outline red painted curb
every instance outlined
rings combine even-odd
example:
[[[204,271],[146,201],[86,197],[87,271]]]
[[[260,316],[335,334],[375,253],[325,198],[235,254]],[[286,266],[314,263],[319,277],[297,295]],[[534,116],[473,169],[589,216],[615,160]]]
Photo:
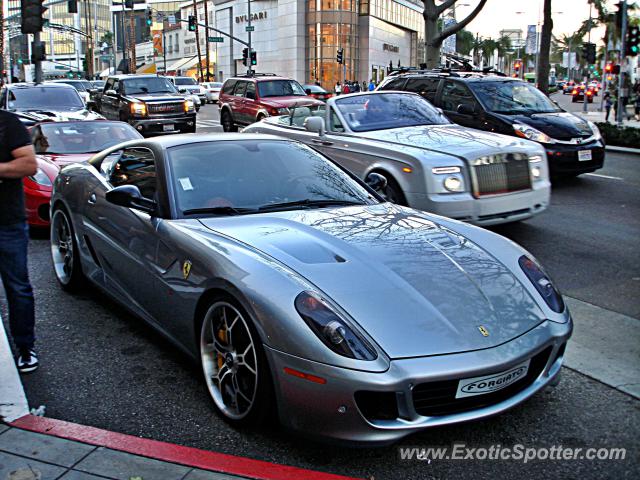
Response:
[[[260,480],[363,480],[329,473],[325,473],[220,453],[212,452],[114,432],[54,419],[30,415],[26,415],[9,424],[14,427],[35,432],[138,455],[159,460],[212,471],[247,477]]]

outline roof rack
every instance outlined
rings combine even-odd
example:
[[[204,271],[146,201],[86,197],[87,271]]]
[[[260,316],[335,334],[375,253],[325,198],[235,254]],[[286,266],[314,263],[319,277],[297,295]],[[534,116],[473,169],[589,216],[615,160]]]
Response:
[[[481,69],[475,69],[470,65],[467,64],[469,68],[463,68],[439,67],[431,69],[411,67],[403,67],[391,70],[387,76],[394,76],[404,74],[446,74],[453,77],[466,77],[488,75],[494,75],[503,77],[507,76],[505,73],[495,70],[494,67],[485,67]]]
[[[251,74],[247,73],[243,74],[234,75],[234,77],[241,78],[251,78],[255,77],[272,76],[279,76],[279,75],[272,73],[264,73],[252,72]]]

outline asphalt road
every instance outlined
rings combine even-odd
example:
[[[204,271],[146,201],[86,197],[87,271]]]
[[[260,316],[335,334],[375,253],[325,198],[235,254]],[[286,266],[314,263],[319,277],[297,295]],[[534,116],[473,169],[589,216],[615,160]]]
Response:
[[[560,385],[541,393],[524,404],[500,416],[468,424],[437,428],[410,437],[394,447],[353,449],[317,444],[273,427],[256,431],[232,429],[214,413],[198,368],[149,327],[90,287],[82,295],[70,296],[59,289],[52,273],[47,236],[35,235],[32,240],[30,263],[32,282],[36,291],[39,352],[43,368],[23,380],[31,407],[45,405],[47,416],[120,432],[200,448],[337,473],[379,479],[472,478],[636,478],[640,467],[640,401],[565,367]],[[493,229],[526,247],[546,266],[564,294],[640,319],[640,257],[637,252],[640,229],[640,156],[608,154],[605,168],[595,174],[555,185],[551,207],[544,214],[525,222]],[[536,461],[526,464],[514,461],[399,461],[398,446],[449,446],[460,441],[470,447],[509,446],[520,444],[530,447],[626,447],[628,457],[623,461]],[[209,105],[202,108],[199,120],[215,120],[215,106]],[[198,131],[217,130],[214,124]]]

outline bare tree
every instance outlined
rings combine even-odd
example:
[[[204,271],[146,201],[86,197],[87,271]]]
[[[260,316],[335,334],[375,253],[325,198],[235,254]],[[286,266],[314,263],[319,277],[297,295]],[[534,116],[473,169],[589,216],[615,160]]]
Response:
[[[538,87],[543,93],[547,94],[549,87],[550,55],[551,41],[553,25],[551,0],[545,0],[544,5],[543,22],[540,40],[540,47],[538,63],[538,70],[536,75],[537,79]]]
[[[466,18],[455,24],[449,26],[440,31],[438,24],[438,19],[446,10],[454,6],[458,0],[445,0],[436,6],[436,0],[423,0],[424,6],[423,16],[425,23],[425,49],[426,57],[425,61],[428,68],[434,68],[440,65],[440,51],[443,41],[448,37],[455,34],[467,26],[478,14],[486,4],[487,0],[479,0],[478,4],[475,8]]]

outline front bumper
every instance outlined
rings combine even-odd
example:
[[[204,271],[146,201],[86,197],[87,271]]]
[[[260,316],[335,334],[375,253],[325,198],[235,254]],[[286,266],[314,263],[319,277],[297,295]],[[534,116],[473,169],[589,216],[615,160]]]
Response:
[[[49,210],[51,195],[52,194],[51,189],[45,190],[38,190],[25,187],[24,189],[25,203],[25,209],[27,216],[27,221],[30,226],[35,227],[48,227],[50,224],[50,219]]]
[[[470,193],[450,194],[431,194],[409,193],[405,194],[410,207],[431,212],[440,215],[478,225],[485,226],[524,220],[544,211],[550,203],[550,183],[544,180],[535,183],[532,189],[521,192],[475,198]]]
[[[264,346],[273,373],[280,420],[286,427],[320,438],[327,437],[347,443],[389,444],[412,433],[431,427],[458,423],[488,417],[502,412],[522,402],[555,380],[559,373],[563,359],[564,347],[572,332],[572,322],[567,312],[567,323],[545,321],[525,334],[505,344],[492,348],[448,355],[395,360],[391,361],[389,370],[382,373],[349,370],[315,362],[289,355]],[[465,379],[506,371],[541,353],[547,356],[538,375],[521,386],[516,393],[496,403],[471,410],[435,416],[423,416],[417,413],[413,403],[414,388],[423,383]],[[365,417],[356,401],[356,392],[372,392],[396,395],[398,418],[380,420]],[[316,383],[284,373],[286,367],[327,379],[325,384]]]
[[[558,144],[546,145],[547,157],[551,176],[557,176],[565,174],[576,174],[592,172],[603,167],[605,155],[605,146],[602,140],[580,145],[572,145]],[[592,160],[588,161],[579,161],[577,153],[581,150],[591,150],[592,154]]]
[[[152,136],[179,133],[191,130],[196,126],[196,117],[195,112],[192,114],[184,115],[177,117],[155,117],[140,119],[133,119],[128,122],[144,136]],[[172,126],[171,130],[165,130],[166,126]]]

